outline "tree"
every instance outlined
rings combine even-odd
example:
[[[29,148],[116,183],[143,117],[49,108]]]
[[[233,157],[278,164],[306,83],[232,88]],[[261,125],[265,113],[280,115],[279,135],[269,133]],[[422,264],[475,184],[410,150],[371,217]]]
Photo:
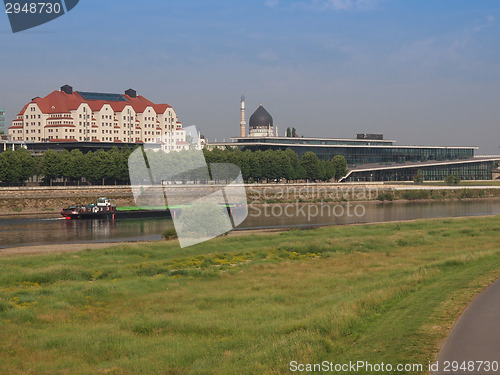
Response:
[[[420,169],[418,171],[414,177],[413,180],[415,184],[422,184],[424,180],[424,176]]]
[[[18,155],[12,150],[9,149],[0,154],[0,178],[2,182],[10,184],[18,182],[20,178],[20,174],[21,164]]]
[[[460,183],[461,179],[459,175],[457,174],[451,174],[446,177],[445,182],[448,185],[457,185]]]
[[[317,180],[321,178],[321,174],[320,161],[314,152],[308,151],[303,155],[301,159],[301,163],[305,170],[306,174],[306,178],[310,180]]]
[[[59,156],[61,165],[60,166],[60,177],[62,177],[64,181],[64,185],[66,186],[67,180],[70,179],[73,174],[73,158],[72,154],[68,151],[64,150],[60,152]]]
[[[62,159],[59,153],[51,149],[50,149],[44,153],[42,159],[41,164],[41,168],[40,173],[44,176],[45,180],[49,181],[51,187],[52,185],[53,179],[56,179],[62,176]]]
[[[296,133],[296,129],[293,127],[291,131],[291,137],[296,137],[297,136]]]
[[[338,180],[343,177],[348,173],[347,164],[347,162],[344,156],[340,155],[337,155],[332,158],[332,163],[335,170],[335,179]]]
[[[252,179],[252,182],[259,182],[263,178],[262,167],[261,159],[262,151],[259,150],[255,152],[249,151],[251,150],[246,150],[245,152],[249,161],[249,167],[248,176],[249,174],[248,180]]]
[[[27,180],[35,175],[36,171],[36,164],[35,160],[31,154],[27,149],[23,148],[18,148],[14,153],[18,159],[17,162],[19,166],[18,175],[18,182],[23,183]]]
[[[321,180],[326,181],[328,181],[335,177],[335,169],[333,164],[331,160],[327,160],[325,161],[321,161],[322,169],[322,175]]]
[[[299,157],[298,156],[292,149],[288,148],[283,152],[285,156],[288,160],[288,168],[287,175],[284,177],[288,180],[287,181],[300,179],[301,178],[300,171],[302,168]]]
[[[291,137],[291,131],[290,127],[287,127],[286,132],[286,137]]]
[[[87,168],[86,164],[86,160],[84,155],[79,149],[75,149],[71,151],[71,170],[68,178],[78,181],[79,186],[81,179],[84,175]]]

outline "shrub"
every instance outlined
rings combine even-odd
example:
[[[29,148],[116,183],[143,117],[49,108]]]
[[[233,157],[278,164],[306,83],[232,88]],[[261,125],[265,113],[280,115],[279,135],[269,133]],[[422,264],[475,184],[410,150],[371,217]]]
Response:
[[[415,175],[413,180],[415,184],[422,184],[424,180],[424,177],[421,171],[419,170],[416,175]]]
[[[457,174],[451,174],[446,177],[445,182],[448,185],[456,185],[460,183],[461,179],[459,175]]]
[[[402,193],[402,198],[405,199],[410,200],[423,199],[427,199],[431,196],[430,195],[429,191],[425,190],[407,190]]]
[[[393,201],[394,199],[394,194],[390,191],[382,191],[382,192],[378,194],[378,200],[385,201]]]
[[[175,228],[170,228],[163,231],[162,235],[164,239],[168,240],[175,239],[177,238],[177,234],[175,230]]]

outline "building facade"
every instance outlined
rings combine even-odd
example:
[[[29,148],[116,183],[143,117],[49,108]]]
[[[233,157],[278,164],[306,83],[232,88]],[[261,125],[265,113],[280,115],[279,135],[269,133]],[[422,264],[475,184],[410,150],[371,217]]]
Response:
[[[2,109],[0,109],[0,134],[6,133],[5,118],[5,111]]]
[[[151,143],[160,142],[163,137],[173,131],[182,131],[182,125],[172,107],[167,104],[156,104],[137,94],[135,90],[131,89],[126,90],[124,94],[115,94],[73,91],[72,86],[66,85],[42,98],[37,97],[24,106],[9,129],[9,134],[12,140],[30,142],[52,142],[56,143],[67,142],[89,142],[138,143]]]

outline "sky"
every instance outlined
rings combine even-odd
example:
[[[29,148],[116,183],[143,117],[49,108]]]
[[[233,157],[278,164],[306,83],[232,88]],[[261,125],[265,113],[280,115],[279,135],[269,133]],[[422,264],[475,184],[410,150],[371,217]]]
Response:
[[[81,0],[72,11],[53,21],[29,30],[12,34],[6,14],[0,15],[0,107],[6,110],[9,123],[28,101],[37,96],[44,96],[66,84],[73,86],[74,90],[123,93],[129,87],[154,102],[171,104],[185,127],[195,124],[208,139],[220,141],[239,134],[241,92],[246,95],[247,121],[261,101],[272,116],[282,136],[288,127],[295,127],[298,134],[308,137],[353,138],[356,133],[380,133],[402,145],[479,146],[478,154],[500,155],[500,2],[493,0],[297,0],[211,0],[156,1],[106,0]]]

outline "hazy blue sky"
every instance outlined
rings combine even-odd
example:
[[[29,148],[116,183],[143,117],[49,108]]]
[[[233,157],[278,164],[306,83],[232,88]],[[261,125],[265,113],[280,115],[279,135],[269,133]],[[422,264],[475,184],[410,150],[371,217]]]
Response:
[[[28,31],[12,34],[5,13],[0,22],[1,53],[0,72],[0,107],[6,108],[9,121],[32,97],[45,95],[66,83],[82,91],[122,92],[130,86],[152,101],[171,103],[185,127],[195,123],[210,140],[228,138],[239,134],[239,98],[243,89],[247,98],[247,120],[262,100],[282,134],[287,126],[296,126],[299,135],[348,138],[359,132],[383,133],[387,139],[396,139],[399,144],[478,145],[482,154],[500,154],[500,1],[420,0],[347,0],[173,1],[81,0],[78,6],[61,18]]]

